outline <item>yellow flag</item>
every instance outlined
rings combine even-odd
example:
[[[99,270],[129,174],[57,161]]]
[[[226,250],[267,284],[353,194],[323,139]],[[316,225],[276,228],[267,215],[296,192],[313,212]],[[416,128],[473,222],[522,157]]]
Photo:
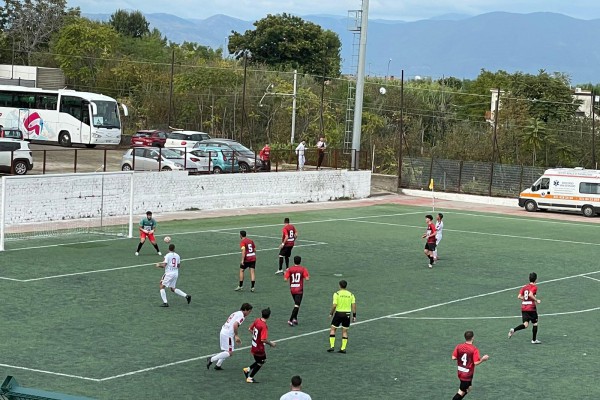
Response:
[[[435,189],[434,188],[434,180],[432,179],[430,179],[429,188],[431,190]]]

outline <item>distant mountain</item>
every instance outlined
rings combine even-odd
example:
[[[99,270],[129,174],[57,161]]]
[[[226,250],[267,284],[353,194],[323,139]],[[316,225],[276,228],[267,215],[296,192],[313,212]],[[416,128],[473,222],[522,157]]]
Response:
[[[471,17],[458,14],[443,15],[435,18],[411,22],[383,20],[370,20],[368,28],[366,74],[383,77],[387,74],[389,65],[389,74],[398,77],[403,68],[407,78],[416,76],[474,78],[484,69],[492,71],[505,70],[512,73],[518,71],[535,74],[541,69],[551,72],[563,72],[571,76],[573,84],[592,82],[600,83],[600,52],[597,48],[597,39],[600,35],[600,20],[581,20],[554,13],[541,13],[521,14],[494,12]],[[152,28],[157,28],[173,42],[191,41],[214,48],[225,47],[227,37],[232,30],[242,33],[253,28],[253,21],[245,21],[222,15],[216,15],[206,19],[186,19],[168,14],[145,14]],[[342,42],[343,73],[355,73],[350,63],[353,58],[353,32],[348,29],[354,23],[347,16],[309,15],[303,18],[337,33]],[[107,21],[110,16],[106,14],[86,14],[88,18]]]

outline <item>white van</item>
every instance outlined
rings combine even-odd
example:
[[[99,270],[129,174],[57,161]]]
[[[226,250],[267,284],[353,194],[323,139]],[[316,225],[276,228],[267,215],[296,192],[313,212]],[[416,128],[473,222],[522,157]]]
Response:
[[[588,170],[581,168],[558,168],[546,170],[542,176],[529,188],[519,194],[519,206],[530,212],[541,210],[579,211],[586,217],[595,216],[600,210],[600,170]]]

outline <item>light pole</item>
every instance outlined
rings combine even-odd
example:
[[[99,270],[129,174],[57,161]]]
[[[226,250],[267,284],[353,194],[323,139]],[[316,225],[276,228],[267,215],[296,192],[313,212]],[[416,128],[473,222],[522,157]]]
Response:
[[[293,93],[284,93],[270,92],[274,88],[274,84],[269,84],[259,102],[259,107],[263,106],[262,102],[267,95],[278,96],[292,96],[293,101],[292,104],[292,110],[291,133],[291,144],[295,143],[294,142],[295,136],[295,126],[297,103],[296,101],[297,97],[297,70],[294,70]]]
[[[390,64],[392,60],[392,58],[389,58],[387,66],[387,70],[385,78],[386,83],[389,75]]]

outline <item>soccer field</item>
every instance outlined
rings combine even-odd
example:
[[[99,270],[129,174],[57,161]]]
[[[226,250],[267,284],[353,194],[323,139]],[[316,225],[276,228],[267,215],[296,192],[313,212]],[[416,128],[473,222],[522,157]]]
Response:
[[[481,354],[490,354],[490,360],[477,367],[473,389],[466,399],[513,399],[529,395],[539,399],[599,399],[600,394],[595,375],[600,363],[596,344],[600,303],[600,266],[597,262],[600,245],[600,226],[582,218],[577,222],[510,216],[443,209],[445,226],[436,267],[429,269],[423,252],[426,208],[388,204],[356,208],[172,221],[159,221],[158,238],[164,255],[167,250],[162,238],[170,235],[183,262],[177,286],[193,296],[191,304],[168,291],[170,308],[162,308],[158,287],[161,271],[153,266],[161,259],[147,242],[138,258],[134,254],[138,239],[120,239],[56,246],[39,239],[12,243],[1,256],[0,286],[4,295],[0,376],[14,375],[21,385],[103,399],[215,399],[254,398],[275,399],[288,390],[291,375],[302,375],[304,390],[315,399],[451,399],[458,387],[455,362],[449,358],[455,345],[462,341],[464,330],[473,330]],[[288,216],[301,235],[292,255],[300,255],[312,278],[307,283],[297,328],[286,325],[293,306],[287,283],[275,273],[283,218]],[[357,299],[358,319],[350,329],[347,354],[328,353],[329,308],[339,280],[344,278]],[[255,307],[240,331],[243,343],[220,371],[206,370],[206,357],[219,351],[219,331],[227,316],[247,301]],[[268,322],[270,339],[278,343],[276,348],[267,348],[268,360],[256,377],[259,384],[245,384],[242,368],[251,364],[249,325],[267,305],[273,312]],[[539,274],[539,345],[531,345],[531,327],[508,339],[507,331],[520,323],[520,304],[516,297],[532,270]],[[245,229],[258,248],[256,293],[249,293],[249,277],[244,291],[235,293],[240,255],[238,230]]]

